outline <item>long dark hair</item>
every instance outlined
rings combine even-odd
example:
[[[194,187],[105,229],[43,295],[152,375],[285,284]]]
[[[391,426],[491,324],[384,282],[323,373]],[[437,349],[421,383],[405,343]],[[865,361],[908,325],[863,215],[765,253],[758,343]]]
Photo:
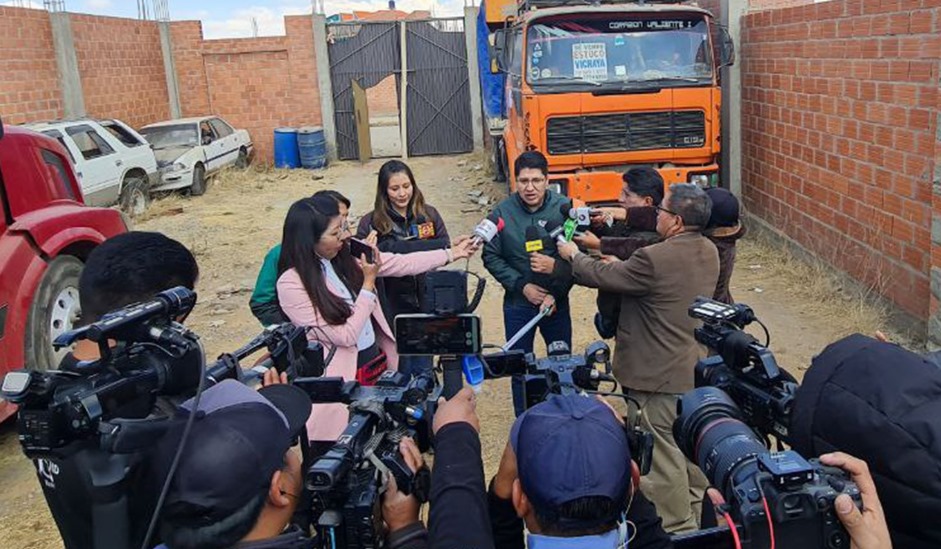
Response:
[[[326,196],[299,199],[289,210],[285,220],[282,238],[282,248],[278,264],[279,276],[291,268],[296,270],[313,305],[328,323],[334,325],[342,325],[352,314],[351,307],[346,301],[332,293],[328,288],[320,259],[315,250],[316,245],[322,237],[333,218],[339,216],[338,204],[334,199]],[[338,254],[331,262],[337,274],[355,297],[363,286],[363,272],[355,263],[350,253],[348,246],[344,246]]]
[[[412,218],[424,217],[428,216],[423,195],[417,185],[412,172],[408,165],[398,160],[390,160],[383,164],[379,171],[377,189],[372,220],[372,226],[379,234],[384,235],[392,231],[393,223],[388,212],[394,208],[388,198],[388,188],[391,177],[398,173],[405,173],[408,177],[414,192],[409,202],[408,211]]]

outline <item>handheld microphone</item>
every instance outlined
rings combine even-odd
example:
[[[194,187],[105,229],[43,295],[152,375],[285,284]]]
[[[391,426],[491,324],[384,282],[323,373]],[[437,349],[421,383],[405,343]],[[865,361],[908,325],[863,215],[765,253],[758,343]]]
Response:
[[[504,220],[492,213],[488,217],[481,221],[473,231],[472,240],[476,247],[489,242],[504,228]]]
[[[571,203],[567,203],[560,206],[560,211],[566,219],[562,226],[563,242],[571,242],[578,227],[577,221],[570,216],[570,212],[575,209],[571,207]]]
[[[542,251],[544,249],[543,240],[541,236],[538,227],[531,225],[526,227],[525,236],[526,239],[525,244],[526,253],[533,253]]]
[[[563,234],[564,230],[565,229],[563,225],[553,220],[549,220],[544,228],[549,232],[548,236],[551,242],[557,242],[565,242]]]

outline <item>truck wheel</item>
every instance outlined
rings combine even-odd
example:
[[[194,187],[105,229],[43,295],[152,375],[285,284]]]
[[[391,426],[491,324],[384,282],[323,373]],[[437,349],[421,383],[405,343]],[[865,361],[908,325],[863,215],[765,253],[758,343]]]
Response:
[[[121,210],[128,214],[132,218],[140,215],[144,213],[149,205],[150,201],[149,186],[146,180],[137,176],[128,176],[124,180],[120,197],[119,202]]]
[[[243,147],[239,151],[238,157],[235,164],[235,168],[242,170],[248,168],[249,162],[248,154],[247,150]]]
[[[42,371],[57,368],[62,358],[69,352],[69,348],[54,350],[52,343],[60,335],[71,329],[80,316],[79,288],[79,278],[84,264],[73,256],[60,256],[50,262],[43,276],[29,309],[26,330],[25,350],[26,368]]]
[[[193,174],[193,181],[189,191],[192,196],[201,196],[206,192],[207,186],[205,170],[204,166],[202,164],[198,164],[194,167]]]
[[[495,138],[493,141],[493,148],[494,180],[498,183],[503,183],[507,182],[506,164],[505,157],[505,152],[502,138]]]

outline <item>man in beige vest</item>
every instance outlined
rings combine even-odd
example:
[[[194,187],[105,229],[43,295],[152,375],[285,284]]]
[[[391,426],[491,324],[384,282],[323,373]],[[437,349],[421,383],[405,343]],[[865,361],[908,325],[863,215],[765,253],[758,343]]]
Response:
[[[606,263],[583,254],[571,243],[559,245],[559,254],[571,262],[576,283],[621,295],[621,305],[614,357],[614,373],[624,389],[641,407],[631,404],[630,419],[654,434],[655,443],[651,473],[642,479],[642,490],[656,505],[666,531],[681,534],[698,529],[702,499],[707,483],[699,469],[685,458],[673,439],[672,425],[676,417],[676,397],[694,387],[694,366],[705,350],[694,340],[694,329],[700,324],[688,315],[688,308],[697,296],[710,296],[714,293],[719,272],[717,248],[701,234],[710,217],[711,201],[705,192],[695,185],[678,184],[670,187],[658,211],[657,230],[664,241],[636,251],[628,260]]]

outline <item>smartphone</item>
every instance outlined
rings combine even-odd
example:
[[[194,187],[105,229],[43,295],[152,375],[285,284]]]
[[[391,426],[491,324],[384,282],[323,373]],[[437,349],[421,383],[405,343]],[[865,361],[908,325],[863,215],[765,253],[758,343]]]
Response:
[[[394,327],[397,351],[401,355],[475,355],[481,352],[481,335],[480,318],[475,315],[440,316],[424,314],[407,314],[395,316]]]
[[[350,250],[353,257],[363,257],[367,262],[372,263],[374,262],[373,252],[373,248],[364,242],[353,237],[350,241]]]

